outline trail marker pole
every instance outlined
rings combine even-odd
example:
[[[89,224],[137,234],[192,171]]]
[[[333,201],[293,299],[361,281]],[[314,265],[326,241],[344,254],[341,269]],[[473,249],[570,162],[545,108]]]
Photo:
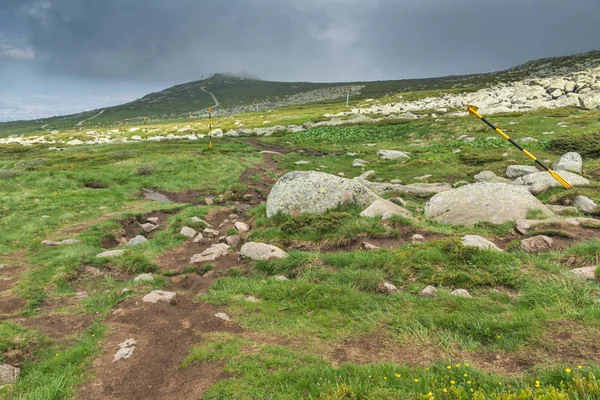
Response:
[[[539,160],[535,156],[525,149],[512,139],[505,133],[498,128],[481,115],[478,111],[478,107],[471,105],[467,105],[467,109],[470,114],[476,116],[489,126],[493,130],[520,150],[528,157],[534,161],[545,170],[550,173],[552,177],[556,180],[566,189],[571,189],[574,187],[572,185],[556,172],[552,170]]]
[[[351,88],[347,88],[346,93],[347,91],[346,106],[347,108],[349,104],[350,89]]]
[[[209,118],[209,148],[212,149],[212,124],[211,120],[212,116],[212,107],[210,107],[208,108]]]

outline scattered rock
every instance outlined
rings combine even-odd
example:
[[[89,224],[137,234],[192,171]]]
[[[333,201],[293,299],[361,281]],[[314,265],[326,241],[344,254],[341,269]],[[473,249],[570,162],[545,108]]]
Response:
[[[535,166],[517,165],[511,165],[507,167],[506,174],[507,177],[512,179],[521,177],[530,174],[540,172]]]
[[[377,246],[367,242],[363,242],[362,244],[362,248],[365,250],[376,250],[381,249],[381,248]]]
[[[437,289],[433,286],[427,286],[420,292],[421,296],[428,297],[434,297],[437,293]]]
[[[474,176],[474,179],[479,182],[496,182],[505,183],[509,182],[509,180],[505,178],[497,176],[494,172],[490,171],[483,171]]]
[[[218,237],[219,233],[219,231],[213,229],[207,228],[206,227],[203,231],[203,233],[206,237],[211,238]]]
[[[151,232],[157,229],[157,226],[151,223],[145,223],[141,225],[140,225],[143,231],[147,233]]]
[[[526,218],[527,213],[531,210],[539,210],[545,215],[552,217],[553,213],[524,187],[501,183],[478,183],[464,186],[433,196],[425,206],[425,216],[443,223],[459,225],[473,225],[479,222],[485,221],[496,224],[500,224],[508,221]]]
[[[99,269],[94,267],[88,266],[86,266],[84,270],[86,274],[88,274],[94,277],[99,277],[104,275],[103,272]]]
[[[231,319],[226,313],[220,312],[221,313],[216,313],[215,316],[216,317],[226,321],[231,321]]]
[[[127,242],[126,247],[135,246],[141,244],[142,244],[148,241],[144,236],[139,235]]]
[[[503,251],[492,242],[482,237],[474,235],[467,235],[463,237],[462,236],[461,241],[464,246],[471,247],[475,247],[486,250]]]
[[[184,226],[181,230],[179,234],[187,237],[191,239],[195,237],[197,233],[194,229],[186,226]]]
[[[521,241],[521,249],[526,252],[535,253],[552,250],[553,239],[547,236],[542,235],[538,235]]]
[[[419,234],[414,234],[411,238],[411,242],[414,243],[425,242],[426,240],[424,236]]]
[[[259,260],[278,259],[285,258],[289,255],[286,252],[279,248],[274,246],[262,243],[251,242],[247,242],[241,247],[240,251],[240,255],[247,258],[254,260]]]
[[[214,199],[210,197],[206,197],[208,198],[205,198],[205,203],[210,206],[214,204]]]
[[[363,167],[370,163],[367,162],[367,161],[359,159],[355,159],[353,162],[352,166],[355,167]]]
[[[535,195],[545,191],[551,187],[560,186],[560,183],[553,178],[549,173],[545,171],[529,174],[516,179],[513,183],[516,185],[525,185],[530,192]],[[581,186],[590,184],[589,180],[569,171],[560,171],[561,176],[574,186]]]
[[[193,239],[193,243],[200,243],[204,238],[203,234],[202,233],[198,233],[196,237]]]
[[[427,174],[425,175],[424,175],[416,177],[413,178],[414,181],[423,181],[428,179],[433,176],[431,174]]]
[[[598,267],[596,266],[591,266],[589,267],[583,267],[570,270],[570,273],[574,274],[582,278],[590,280],[595,280],[596,278],[596,272],[595,272]]]
[[[247,302],[255,303],[259,303],[260,301],[259,299],[253,296],[247,296],[243,299]]]
[[[398,215],[407,218],[413,219],[412,214],[407,210],[395,204],[388,200],[380,199],[376,200],[368,207],[360,213],[360,217],[376,217],[381,216],[383,220],[389,219],[393,216]]]
[[[552,169],[556,170],[565,171],[569,171],[575,173],[582,173],[582,164],[583,162],[582,157],[579,153],[575,152],[569,152],[564,154],[560,159],[553,164]]]
[[[293,164],[298,165],[307,165],[311,163],[309,161],[301,160],[296,162]]]
[[[119,349],[113,359],[113,363],[122,359],[126,359],[130,358],[133,354],[137,344],[137,341],[134,338],[128,339],[119,345]]]
[[[406,206],[407,204],[407,202],[406,201],[399,197],[391,197],[393,198],[389,198],[388,200],[393,203],[400,206]]]
[[[0,385],[13,384],[17,382],[20,373],[20,369],[12,366],[8,364],[0,364]]]
[[[409,155],[401,151],[391,150],[380,150],[379,152],[378,150],[378,155],[383,159],[391,160],[396,159],[410,159]]]
[[[148,273],[144,274],[141,274],[137,276],[134,280],[134,282],[147,281],[154,281],[155,279],[153,275],[154,274]]]
[[[215,244],[205,250],[200,254],[196,254],[191,258],[190,263],[200,263],[209,261],[213,261],[223,256],[226,256],[228,253],[229,245],[222,243],[218,243],[220,244]]]
[[[155,225],[158,225],[159,223],[159,218],[157,217],[150,217],[146,219],[146,221]]]
[[[534,143],[538,142],[538,140],[534,138],[530,137],[526,137],[516,140],[521,143]]]
[[[240,232],[245,233],[243,232],[247,232],[251,229],[250,228],[246,223],[239,221],[237,222],[235,222],[234,227]]]
[[[204,224],[204,226],[211,228],[212,228],[212,225],[200,218],[196,216],[189,219],[193,223],[200,223]]]
[[[126,252],[123,250],[111,250],[100,253],[95,257],[102,258],[112,258],[121,256]]]
[[[574,207],[580,210],[585,213],[589,214],[595,211],[597,207],[597,204],[592,200],[586,196],[580,195],[575,197],[573,204]]]
[[[386,282],[379,284],[377,290],[382,293],[391,294],[393,294],[399,291],[397,287],[394,285],[390,283]]]
[[[67,240],[59,241],[61,242],[55,241],[45,240],[40,243],[48,247],[52,247],[64,245],[70,245],[82,242],[80,240],[72,239],[65,239]]]
[[[464,289],[457,289],[453,291],[452,290],[451,295],[452,295],[460,297],[464,297],[468,298],[472,297],[468,291]]]
[[[370,170],[365,172],[359,176],[353,179],[358,180],[367,180],[376,174],[377,173],[373,170]]]
[[[379,198],[375,193],[363,185],[363,181],[352,180],[321,172],[309,171],[304,172],[296,171],[284,175],[273,187],[267,199],[266,213],[269,218],[279,213],[289,215],[297,213],[323,213],[332,208],[352,204],[356,204],[366,207]]]
[[[166,302],[172,305],[176,304],[176,293],[159,290],[154,290],[148,294],[143,297],[142,300],[144,302],[155,304],[159,302]]]
[[[289,279],[287,277],[283,276],[279,275],[281,276],[275,276],[274,279],[278,281],[289,281]]]

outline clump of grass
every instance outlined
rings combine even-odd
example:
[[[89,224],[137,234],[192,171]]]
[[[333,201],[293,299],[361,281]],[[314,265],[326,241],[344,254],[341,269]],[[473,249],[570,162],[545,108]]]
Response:
[[[344,221],[351,217],[347,212],[332,212],[327,214],[302,214],[289,217],[281,226],[282,233],[289,234],[311,232],[325,232],[333,230],[337,227]]]
[[[539,220],[548,219],[548,216],[542,211],[538,209],[530,209],[527,214],[526,217],[528,219],[535,220]]]
[[[468,165],[481,165],[494,162],[500,161],[504,160],[500,153],[489,153],[469,151],[470,152],[464,152],[459,155],[459,159],[461,163]]]
[[[584,133],[582,134],[565,136],[552,139],[549,144],[550,150],[557,153],[576,152],[588,156],[600,156],[600,133]]]
[[[88,188],[97,189],[104,189],[109,187],[109,184],[100,180],[94,179],[84,179],[83,181],[83,185]]]
[[[22,160],[17,162],[14,167],[16,169],[26,170],[29,171],[36,170],[45,166],[49,160],[45,158],[36,158],[38,159]]]
[[[151,175],[155,170],[155,166],[151,164],[142,164],[138,166],[136,173],[137,175],[142,176]]]
[[[159,268],[144,254],[132,252],[126,252],[125,254],[110,261],[111,265],[114,265],[117,269],[130,274],[137,274],[142,273],[155,272]]]
[[[22,172],[20,171],[8,169],[0,169],[0,179],[8,179],[23,175],[22,174]]]
[[[113,152],[110,156],[112,159],[117,160],[123,160],[128,159],[134,157],[141,152],[134,150],[124,150],[126,151],[121,151]]]

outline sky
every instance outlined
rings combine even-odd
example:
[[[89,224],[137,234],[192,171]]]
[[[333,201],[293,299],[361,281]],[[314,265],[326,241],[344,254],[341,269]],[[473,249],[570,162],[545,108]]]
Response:
[[[318,82],[418,78],[501,70],[537,58],[572,54],[600,48],[600,0],[29,0],[0,0],[0,121],[36,118],[71,113],[124,103],[176,84],[197,80],[218,72],[249,72],[266,80]]]

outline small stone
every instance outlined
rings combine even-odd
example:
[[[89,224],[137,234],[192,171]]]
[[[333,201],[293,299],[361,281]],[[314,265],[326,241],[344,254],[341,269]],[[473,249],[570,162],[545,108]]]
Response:
[[[154,281],[155,279],[153,275],[154,274],[147,273],[145,274],[141,274],[137,276],[134,280],[134,282],[147,281]]]
[[[144,236],[139,235],[127,242],[126,247],[134,246],[137,245],[142,244],[148,241]]]
[[[205,203],[210,206],[214,204],[214,199],[210,197],[206,197],[208,198],[205,198]]]
[[[245,301],[253,303],[259,303],[260,301],[259,299],[253,296],[246,296],[244,299]]]
[[[117,317],[124,316],[126,314],[124,310],[120,308],[115,310],[111,313],[112,316]]]
[[[433,176],[431,174],[427,174],[425,175],[424,175],[413,178],[414,181],[423,181]]]
[[[0,385],[9,384],[13,384],[17,382],[20,373],[20,369],[12,366],[8,364],[0,364]]]
[[[425,242],[426,240],[424,236],[419,234],[414,234],[411,238],[411,242],[414,243]]]
[[[352,166],[355,167],[362,167],[368,164],[368,162],[360,159],[355,159],[353,162]]]
[[[226,321],[231,321],[231,319],[226,313],[220,312],[221,313],[216,313],[215,316],[216,317]]]
[[[340,172],[336,175],[343,177],[346,175],[342,172]]]
[[[193,223],[201,223],[205,225],[207,227],[212,228],[212,225],[200,218],[196,216],[189,219]]]
[[[477,247],[481,249],[487,250],[502,251],[501,249],[497,247],[494,243],[486,239],[479,236],[473,235],[467,235],[462,237],[461,241],[464,246],[471,247]]]
[[[145,302],[155,304],[159,302],[166,302],[172,305],[176,303],[176,293],[159,290],[155,290],[150,293],[144,296],[141,301]]]
[[[131,291],[131,289],[127,288],[125,288],[121,290],[120,294],[124,294]]]
[[[193,243],[198,243],[202,241],[204,237],[202,233],[198,233],[198,235],[193,239]]]
[[[229,219],[233,221],[236,220],[240,218],[239,215],[235,214],[230,214],[228,217]]]
[[[228,250],[229,248],[227,244],[220,243],[211,246],[211,247],[205,250],[200,254],[196,254],[191,258],[190,263],[201,263],[209,261],[213,261],[219,258],[228,254]]]
[[[102,276],[103,274],[101,270],[97,268],[89,266],[86,266],[84,270],[85,273],[90,275],[96,277]]]
[[[121,256],[126,252],[123,250],[111,250],[100,253],[95,257],[102,258],[112,258]]]
[[[582,278],[589,280],[595,280],[596,276],[595,272],[598,267],[594,266],[589,266],[591,267],[583,267],[570,270],[570,273],[574,274]]]
[[[311,163],[309,161],[301,160],[302,161],[298,161],[293,164],[297,165],[306,165]]]
[[[219,232],[216,230],[208,228],[203,229],[203,233],[206,237],[211,238],[217,237],[219,236]]]
[[[252,242],[247,242],[241,247],[240,251],[240,255],[246,258],[253,260],[266,260],[275,258],[276,259],[286,258],[288,255],[286,252],[279,248],[268,244]]]
[[[460,297],[464,297],[468,298],[472,297],[468,291],[464,289],[457,289],[453,291],[452,290],[451,295],[452,295]]]
[[[212,270],[211,270],[207,272],[202,275],[203,278],[207,278],[212,276],[216,273]]]
[[[394,285],[390,283],[386,282],[382,283],[380,283],[378,287],[378,291],[382,293],[391,294],[398,292],[398,288]]]
[[[146,219],[146,221],[155,225],[158,225],[159,223],[159,218],[157,217],[150,217]]]
[[[229,246],[236,247],[241,243],[241,237],[237,235],[232,235],[234,236],[227,236],[225,240],[225,241]]]
[[[437,289],[433,286],[427,286],[420,292],[421,296],[428,297],[432,297],[436,295],[437,293]]]
[[[181,230],[179,234],[187,237],[191,239],[195,237],[197,233],[194,229],[186,226],[184,226]]]
[[[534,253],[546,251],[550,251],[553,243],[553,239],[547,236],[542,235],[538,235],[521,241],[521,249],[527,252]]]
[[[127,340],[120,344],[119,345],[119,349],[115,355],[113,359],[113,362],[115,362],[122,359],[126,359],[130,358],[133,354],[137,344],[137,341],[132,338]]]
[[[547,205],[548,208],[553,212],[558,214],[569,213],[575,213],[579,210],[575,207],[569,206],[551,205]]]
[[[597,207],[597,204],[587,196],[580,195],[575,197],[573,204],[573,206],[585,213],[591,213],[595,211]]]
[[[226,242],[226,240],[227,236],[219,236],[218,240],[220,241],[218,242]]]
[[[153,231],[157,229],[157,226],[151,223],[147,223],[140,225],[144,232],[148,233]]]
[[[247,232],[251,229],[250,228],[246,223],[239,221],[234,224],[234,225],[237,230],[242,233]]]
[[[274,279],[278,281],[289,281],[289,279],[287,277],[283,276],[279,275],[281,276],[275,276]]]
[[[363,242],[362,245],[363,249],[366,250],[377,250],[382,248],[370,243],[366,242]]]

